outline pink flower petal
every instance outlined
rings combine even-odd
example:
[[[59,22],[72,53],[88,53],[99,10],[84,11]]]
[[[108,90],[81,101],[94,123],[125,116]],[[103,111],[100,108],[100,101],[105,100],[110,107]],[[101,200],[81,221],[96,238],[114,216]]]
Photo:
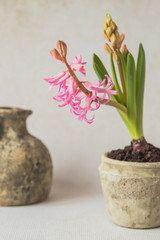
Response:
[[[46,81],[50,84],[49,90],[50,90],[55,86],[59,86],[58,91],[58,95],[52,98],[58,102],[63,102],[57,106],[62,107],[69,105],[70,107],[70,112],[75,115],[79,117],[77,118],[81,121],[83,120],[89,124],[90,124],[94,121],[95,115],[93,115],[89,120],[87,116],[87,115],[89,111],[93,111],[98,110],[101,104],[100,101],[104,100],[107,96],[106,102],[104,104],[110,101],[110,95],[116,95],[118,91],[112,90],[113,86],[113,84],[108,76],[106,74],[105,77],[106,77],[101,83],[99,80],[97,84],[93,84],[87,81],[83,82],[84,86],[88,88],[91,92],[91,96],[87,96],[84,92],[81,91],[72,77],[68,71],[65,71],[53,76],[49,78],[43,79]],[[86,70],[85,72],[84,66],[87,62],[82,62],[82,58],[82,56],[75,57],[74,61],[71,61],[71,63],[70,67],[71,67],[73,71],[78,71],[82,73],[84,75],[86,75]],[[104,88],[103,85],[106,81],[106,79],[108,80],[107,84]],[[98,94],[102,94],[99,97]]]

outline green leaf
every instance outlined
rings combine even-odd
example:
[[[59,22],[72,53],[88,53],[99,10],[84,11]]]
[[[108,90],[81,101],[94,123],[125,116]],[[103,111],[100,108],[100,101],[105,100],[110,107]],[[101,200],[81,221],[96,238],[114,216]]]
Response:
[[[123,56],[119,49],[116,51],[118,51],[121,63],[123,71],[124,78],[125,80],[126,85],[127,83],[127,65]]]
[[[128,115],[128,119],[132,124],[136,125],[136,77],[135,62],[133,56],[129,52],[127,59],[127,105]]]
[[[110,77],[110,76],[107,71],[99,57],[95,54],[93,54],[93,67],[98,78],[101,82],[105,79],[103,78],[107,78],[104,76],[107,75]],[[118,101],[117,99],[117,95],[110,95],[111,99],[111,100]],[[108,81],[106,80],[105,84],[103,86],[105,87],[106,86]],[[113,90],[115,90],[115,87],[113,87]]]
[[[137,64],[136,81],[136,88],[137,106],[137,129],[140,135],[143,136],[143,102],[144,96],[145,78],[145,53],[142,44],[139,45],[139,50]]]
[[[127,57],[129,53],[128,49],[127,52],[124,56],[125,63],[127,64]]]
[[[111,53],[110,58],[111,68],[113,80],[115,89],[118,93],[117,97],[117,101],[122,104],[124,104],[124,99],[121,89],[119,85],[119,83],[117,79],[117,75],[115,69],[115,67],[113,59],[113,55]]]
[[[99,80],[101,81],[105,80],[103,79],[107,77],[104,76],[106,75],[110,76],[109,75],[107,71],[99,57],[95,54],[93,54],[93,67],[95,71],[95,73],[96,73]],[[107,84],[107,80],[104,85],[105,87]]]

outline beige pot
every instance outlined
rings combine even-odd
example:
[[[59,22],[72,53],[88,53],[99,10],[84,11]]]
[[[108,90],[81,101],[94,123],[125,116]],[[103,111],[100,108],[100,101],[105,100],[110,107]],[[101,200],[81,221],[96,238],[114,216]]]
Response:
[[[52,179],[52,163],[50,155],[47,149],[43,143],[39,140],[28,133],[26,126],[26,118],[33,112],[29,110],[25,110],[17,108],[0,108],[0,205],[4,206],[25,205],[34,203],[42,201],[46,199],[49,193],[51,187]]]
[[[151,228],[155,227],[160,226],[160,162],[152,163],[141,163],[121,161],[108,158],[106,153],[102,157],[102,162],[99,168],[100,177],[103,191],[107,206],[109,215],[113,222],[118,225],[125,227],[136,228]]]

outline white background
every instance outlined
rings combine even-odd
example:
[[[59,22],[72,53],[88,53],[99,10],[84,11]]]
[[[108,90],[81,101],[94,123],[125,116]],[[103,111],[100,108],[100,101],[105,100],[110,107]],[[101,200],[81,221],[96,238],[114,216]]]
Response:
[[[57,215],[57,229],[49,229],[49,234],[53,232],[53,238],[51,238],[52,234],[45,238],[38,235],[27,235],[26,227],[22,228],[26,235],[26,239],[71,239],[67,233],[62,237],[63,214],[67,216],[68,222],[74,219],[73,215],[69,215],[69,208],[73,212],[89,206],[90,210],[89,215],[82,214],[82,221],[88,221],[84,225],[92,226],[88,233],[82,226],[81,232],[87,235],[80,237],[74,227],[69,229],[72,239],[93,239],[93,231],[101,231],[96,229],[96,224],[99,218],[103,225],[103,229],[107,228],[104,222],[107,218],[105,206],[103,201],[97,168],[100,163],[100,157],[104,152],[124,146],[130,143],[131,138],[128,131],[116,111],[110,107],[103,106],[97,111],[94,123],[90,125],[84,122],[80,122],[74,115],[70,114],[68,107],[58,108],[57,103],[52,100],[52,96],[57,92],[53,90],[48,93],[48,85],[43,79],[65,70],[65,66],[51,58],[49,51],[55,47],[58,39],[64,40],[68,46],[68,57],[69,63],[77,55],[81,54],[84,61],[87,61],[87,81],[96,82],[97,78],[92,68],[92,56],[94,52],[99,55],[110,73],[110,64],[109,57],[104,50],[103,24],[106,13],[110,13],[114,21],[118,24],[120,33],[125,33],[126,37],[125,42],[133,55],[137,57],[138,46],[141,41],[146,52],[147,63],[145,96],[144,109],[144,130],[146,139],[157,146],[160,146],[159,138],[160,134],[159,123],[160,119],[159,104],[160,80],[160,46],[159,42],[160,36],[160,5],[158,0],[134,0],[130,1],[124,0],[56,0],[22,0],[0,0],[0,18],[1,22],[0,33],[0,100],[1,106],[14,106],[33,110],[33,115],[29,117],[27,123],[30,133],[40,138],[46,145],[51,153],[54,165],[54,184],[48,205],[41,205],[24,208],[24,217],[19,213],[18,219],[25,219],[28,208],[37,214],[43,213],[45,207],[55,207],[56,211],[52,216],[49,209],[49,218],[45,218],[46,229],[51,218]],[[109,238],[102,237],[105,232],[94,239],[120,239],[114,232],[115,226],[108,221],[113,231]],[[13,213],[18,216],[16,208],[7,211],[10,220]],[[3,239],[7,239],[7,225],[6,224]],[[37,231],[41,225],[44,221],[37,223]],[[1,209],[2,215],[6,216],[6,210]],[[60,206],[69,201],[65,209]],[[15,239],[22,239],[20,235],[15,235]],[[96,209],[95,221],[92,215]],[[13,229],[18,227],[10,222]],[[36,217],[36,222],[40,221],[41,217]],[[86,199],[86,204],[84,199],[81,203],[81,198]],[[59,205],[60,212],[56,210]],[[103,218],[100,213],[104,214]]]

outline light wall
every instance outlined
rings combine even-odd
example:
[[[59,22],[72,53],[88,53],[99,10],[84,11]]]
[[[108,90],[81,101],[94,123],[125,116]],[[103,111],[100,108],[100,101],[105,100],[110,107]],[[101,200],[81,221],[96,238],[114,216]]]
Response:
[[[29,117],[27,122],[29,131],[34,135],[40,138],[48,147],[52,156],[54,163],[55,180],[60,181],[63,185],[67,182],[75,183],[75,186],[84,185],[84,188],[88,187],[88,191],[95,191],[100,188],[97,168],[100,163],[101,154],[112,149],[123,147],[129,143],[131,139],[128,131],[115,110],[110,107],[102,107],[95,113],[96,117],[94,123],[90,125],[77,120],[76,116],[71,115],[68,108],[58,108],[57,103],[52,100],[52,96],[56,94],[56,91],[48,92],[48,84],[42,80],[64,70],[64,66],[53,60],[49,53],[52,48],[54,48],[58,39],[62,39],[68,44],[68,57],[69,61],[73,59],[75,55],[81,54],[84,61],[87,61],[87,80],[96,82],[97,78],[92,68],[92,56],[93,52],[97,53],[106,65],[108,70],[110,71],[109,57],[105,52],[103,48],[105,39],[103,38],[102,28],[106,13],[110,13],[112,17],[119,26],[120,33],[125,32],[127,46],[136,58],[139,42],[143,43],[146,53],[147,62],[146,81],[144,115],[144,129],[147,140],[160,147],[160,130],[159,126],[160,118],[159,104],[160,94],[160,47],[159,43],[160,35],[160,30],[159,26],[160,18],[160,5],[158,0],[135,0],[131,1],[123,0],[74,0],[35,0],[13,1],[0,0],[1,31],[0,46],[0,100],[1,106],[14,106],[33,110],[33,115]]]

